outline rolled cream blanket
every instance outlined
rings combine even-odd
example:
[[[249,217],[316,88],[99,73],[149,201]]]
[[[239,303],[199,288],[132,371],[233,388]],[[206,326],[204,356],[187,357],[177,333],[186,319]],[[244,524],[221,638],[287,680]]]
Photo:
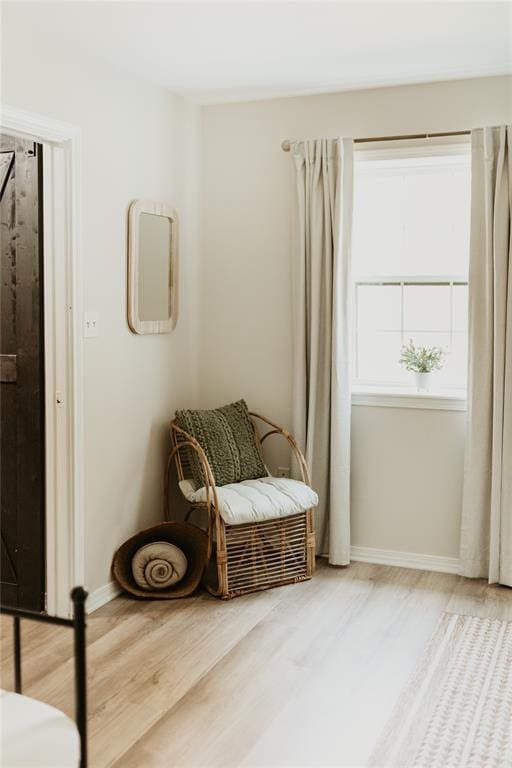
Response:
[[[132,571],[134,579],[139,587],[149,590],[164,589],[180,581],[186,573],[188,563],[185,554],[176,545],[163,541],[149,543],[139,549],[135,554],[132,560]]]

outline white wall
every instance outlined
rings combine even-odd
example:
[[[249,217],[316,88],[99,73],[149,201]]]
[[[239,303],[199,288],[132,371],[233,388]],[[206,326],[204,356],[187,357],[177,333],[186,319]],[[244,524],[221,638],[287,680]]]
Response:
[[[280,149],[282,139],[316,137],[389,135],[466,129],[512,121],[512,78],[498,77],[482,79],[206,107],[203,119],[204,166],[203,179],[203,239],[200,398],[207,405],[218,405],[244,395],[252,408],[290,425],[291,375],[290,215],[294,201],[292,159]],[[458,533],[461,497],[465,414],[460,412],[408,410],[367,407],[353,407],[352,521],[353,545],[453,557],[458,556]]]
[[[68,50],[58,31],[46,29],[44,11],[32,5],[28,14],[21,3],[4,5],[2,22],[2,102],[77,125],[82,129],[83,153],[83,217],[82,250],[84,269],[84,308],[100,312],[100,338],[84,339],[85,443],[86,587],[92,591],[110,581],[111,554],[127,536],[161,518],[163,469],[168,447],[167,422],[175,409],[197,403],[197,303],[198,199],[200,116],[198,108],[143,80],[139,80],[90,57],[83,59],[78,51]],[[171,335],[139,336],[130,333],[126,319],[127,211],[130,201],[140,196],[168,202],[178,210],[180,218],[180,314],[176,330]]]

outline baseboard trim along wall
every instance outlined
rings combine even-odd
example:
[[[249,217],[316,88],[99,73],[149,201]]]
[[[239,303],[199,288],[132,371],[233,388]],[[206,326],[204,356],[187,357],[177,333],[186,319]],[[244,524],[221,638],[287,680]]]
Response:
[[[459,574],[459,558],[454,558],[431,555],[353,546],[351,550],[351,560],[358,562],[363,562],[422,570],[455,574]],[[96,590],[89,595],[86,605],[88,615],[112,600],[120,594],[121,590],[115,582],[111,581]]]
[[[459,574],[459,559],[457,558],[380,549],[365,547],[351,546],[351,560],[356,561],[408,568],[455,574]]]
[[[121,591],[118,585],[113,581],[111,581],[89,594],[86,604],[86,612],[89,614],[93,612],[112,600],[119,595]]]

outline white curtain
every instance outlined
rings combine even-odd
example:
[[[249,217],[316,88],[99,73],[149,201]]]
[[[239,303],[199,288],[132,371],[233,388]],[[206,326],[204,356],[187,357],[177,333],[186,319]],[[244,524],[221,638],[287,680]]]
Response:
[[[294,390],[293,402],[294,431],[305,452],[313,487],[319,495],[320,500],[315,519],[318,554],[328,554],[331,564],[346,565],[350,559],[350,353],[350,258],[353,182],[353,141],[348,139],[295,142],[291,148],[296,167],[297,209],[296,238],[293,255],[294,295]]]
[[[512,253],[511,248],[512,202],[512,126],[477,129],[472,132],[472,194],[469,299],[470,358],[469,369],[468,420],[460,557],[463,575],[488,578],[489,582],[512,586]]]

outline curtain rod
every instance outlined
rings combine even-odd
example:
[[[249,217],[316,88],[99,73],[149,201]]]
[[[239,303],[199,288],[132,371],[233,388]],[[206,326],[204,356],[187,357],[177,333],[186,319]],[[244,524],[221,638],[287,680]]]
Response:
[[[470,135],[471,131],[469,130],[463,130],[459,131],[416,134],[373,137],[354,138],[354,144],[363,143],[409,140],[418,139],[424,139],[457,136]],[[281,145],[283,151],[289,152],[291,148],[291,140],[284,140]]]

